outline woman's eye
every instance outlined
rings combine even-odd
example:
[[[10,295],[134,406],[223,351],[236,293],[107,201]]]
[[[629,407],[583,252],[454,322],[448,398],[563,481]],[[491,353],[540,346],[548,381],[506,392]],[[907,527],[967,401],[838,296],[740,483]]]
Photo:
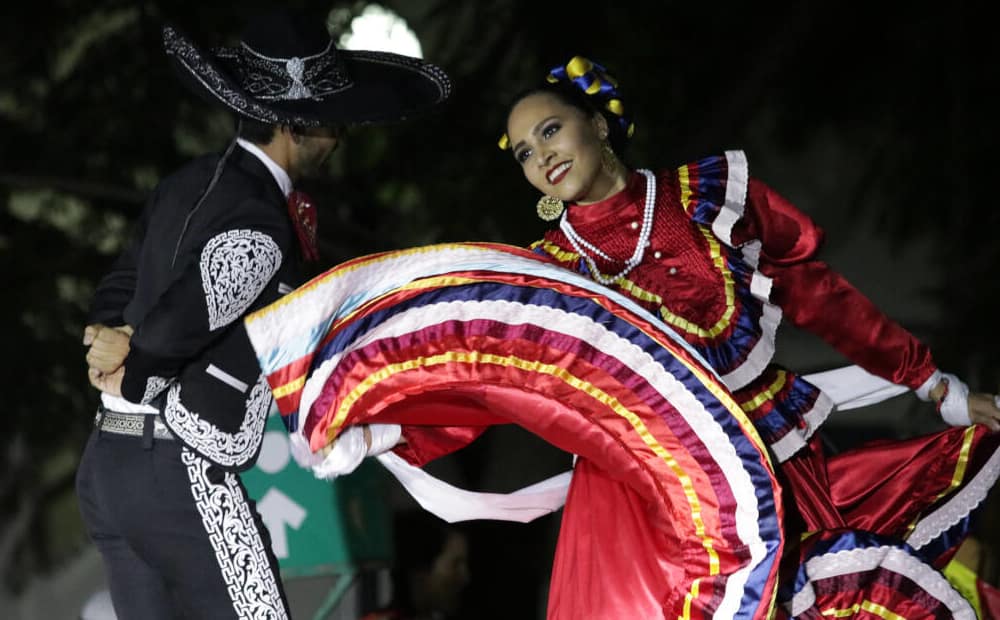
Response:
[[[524,149],[515,154],[516,162],[523,164],[530,157],[531,153],[531,149]]]
[[[554,123],[544,128],[542,132],[542,136],[547,139],[553,135],[558,132],[561,127],[558,123]]]

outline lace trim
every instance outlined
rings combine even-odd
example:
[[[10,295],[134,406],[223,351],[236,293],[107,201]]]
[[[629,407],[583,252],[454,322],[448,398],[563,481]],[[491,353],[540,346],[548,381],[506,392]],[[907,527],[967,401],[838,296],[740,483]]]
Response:
[[[187,469],[193,497],[217,559],[223,580],[232,599],[234,609],[238,618],[265,618],[275,620],[287,619],[288,615],[262,539],[237,477],[234,473],[226,473],[218,483],[213,482],[209,475],[211,464],[187,448],[183,448],[181,458]]]
[[[176,382],[168,391],[164,417],[171,430],[186,444],[212,462],[225,467],[237,467],[246,463],[257,453],[263,438],[263,434],[271,401],[271,392],[265,376],[261,375],[252,390],[246,402],[244,419],[239,431],[233,434],[222,431],[197,413],[186,408],[180,399],[181,385]]]
[[[812,582],[823,579],[876,570],[885,570],[907,577],[929,595],[942,603],[957,620],[976,620],[976,615],[968,602],[959,595],[941,573],[909,553],[897,547],[882,546],[846,550],[814,557],[806,561],[805,569],[809,579],[800,590],[796,592],[791,601],[785,604],[792,616],[798,616],[815,607],[817,601]]]
[[[1000,448],[998,448],[968,484],[961,489],[941,507],[919,521],[917,525],[906,540],[913,548],[920,549],[939,537],[942,533],[957,524],[981,504],[1000,476]]]

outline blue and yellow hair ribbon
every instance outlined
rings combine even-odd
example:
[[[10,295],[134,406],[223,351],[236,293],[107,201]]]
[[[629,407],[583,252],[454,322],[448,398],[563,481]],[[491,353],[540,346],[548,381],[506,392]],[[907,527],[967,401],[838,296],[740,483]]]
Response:
[[[568,63],[552,68],[546,77],[546,81],[553,84],[565,82],[574,86],[597,103],[596,107],[610,112],[624,132],[627,138],[631,138],[634,133],[634,124],[623,103],[617,80],[608,73],[605,67],[583,56],[574,56]],[[511,146],[509,138],[505,132],[498,141],[498,147],[502,150],[508,150]]]

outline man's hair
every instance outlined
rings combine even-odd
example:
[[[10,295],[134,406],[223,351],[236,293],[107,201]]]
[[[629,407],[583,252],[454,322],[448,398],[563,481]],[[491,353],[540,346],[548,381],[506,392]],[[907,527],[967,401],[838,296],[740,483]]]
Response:
[[[280,125],[265,123],[244,117],[239,119],[239,128],[238,135],[246,140],[259,145],[266,145],[271,143],[277,130],[279,129]],[[342,137],[346,132],[346,126],[340,125],[327,125],[326,128],[330,130],[338,138]],[[307,135],[308,129],[294,125],[290,125],[289,128],[293,133],[301,135]]]
[[[278,126],[274,124],[265,123],[251,119],[245,118],[241,118],[239,122],[239,136],[252,143],[262,145],[270,144],[273,139],[276,130]]]

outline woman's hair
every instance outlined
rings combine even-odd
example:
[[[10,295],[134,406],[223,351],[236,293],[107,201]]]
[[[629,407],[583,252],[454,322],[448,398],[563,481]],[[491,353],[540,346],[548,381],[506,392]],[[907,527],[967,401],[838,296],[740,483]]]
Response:
[[[634,129],[632,119],[625,106],[616,80],[600,65],[580,56],[575,56],[567,64],[553,68],[548,74],[545,82],[528,88],[518,93],[510,102],[507,109],[512,110],[515,105],[528,96],[541,93],[551,94],[564,103],[578,109],[589,117],[596,113],[601,114],[606,119],[609,130],[608,141],[613,151],[621,158]],[[504,133],[499,142],[500,148],[505,150],[510,147],[508,137]]]

